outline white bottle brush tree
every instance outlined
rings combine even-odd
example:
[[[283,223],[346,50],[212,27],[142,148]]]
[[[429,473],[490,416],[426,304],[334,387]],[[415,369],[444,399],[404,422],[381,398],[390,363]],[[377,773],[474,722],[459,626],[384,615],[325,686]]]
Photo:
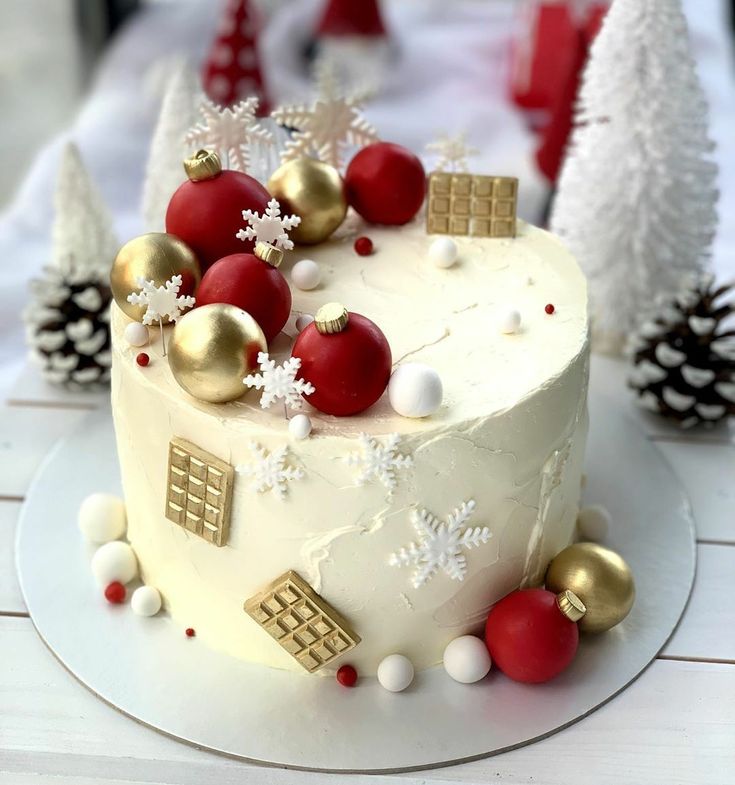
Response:
[[[593,46],[581,84],[570,147],[562,172],[551,218],[551,229],[562,237],[588,276],[592,302],[593,336],[597,350],[618,353],[654,297],[676,294],[687,274],[703,270],[716,224],[716,168],[709,157],[713,146],[707,134],[707,107],[690,49],[687,27],[679,0],[614,0]]]
[[[43,276],[31,282],[31,299],[24,313],[28,341],[33,357],[40,362],[45,378],[51,382],[75,388],[109,382],[111,361],[109,323],[111,292],[109,285],[109,272],[118,244],[112,228],[112,220],[85,169],[76,146],[70,142],[63,152],[56,189],[52,264],[44,268]]]

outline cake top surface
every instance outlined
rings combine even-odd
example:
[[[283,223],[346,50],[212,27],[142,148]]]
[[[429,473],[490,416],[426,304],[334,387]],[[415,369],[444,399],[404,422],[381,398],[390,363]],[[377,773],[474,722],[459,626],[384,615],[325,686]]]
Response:
[[[429,249],[436,236],[427,235],[421,219],[397,228],[371,226],[362,228],[374,243],[374,253],[363,257],[353,251],[354,231],[346,231],[319,246],[297,248],[288,254],[280,269],[289,280],[292,266],[302,258],[313,258],[321,267],[321,282],[315,290],[303,291],[293,287],[293,313],[283,333],[270,346],[271,357],[280,361],[288,357],[296,334],[295,317],[315,313],[322,304],[335,300],[374,321],[386,335],[391,348],[394,367],[403,362],[420,362],[435,368],[442,380],[445,395],[440,410],[426,419],[408,419],[394,413],[385,394],[375,405],[359,415],[343,418],[324,415],[306,403],[303,407],[323,434],[411,433],[449,427],[507,410],[563,372],[586,346],[588,327],[586,281],[575,260],[555,236],[519,220],[516,239],[454,237],[460,256],[451,268],[438,268],[429,259]],[[263,411],[259,404],[260,392],[243,387],[243,397],[228,404],[209,404],[192,398],[179,387],[163,357],[141,373],[141,384],[157,385],[163,393],[219,418],[267,428],[283,423],[283,408],[277,405]],[[521,312],[521,328],[516,334],[502,334],[498,323],[509,308]],[[133,357],[136,351],[118,338],[128,318],[116,308],[113,321],[117,349]],[[161,353],[159,343],[149,348],[153,360]],[[554,304],[554,314],[545,313],[546,304]]]

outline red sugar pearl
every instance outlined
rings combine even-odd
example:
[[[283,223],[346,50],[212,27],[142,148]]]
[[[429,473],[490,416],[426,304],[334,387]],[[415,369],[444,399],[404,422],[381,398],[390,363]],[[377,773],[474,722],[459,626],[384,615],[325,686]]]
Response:
[[[551,315],[555,312],[555,306],[550,303],[546,305],[544,311],[545,309],[546,314]]]
[[[192,638],[190,637],[195,637],[196,633],[194,628],[187,628],[185,631],[186,636]]]
[[[117,581],[113,581],[105,589],[104,593],[106,600],[112,604],[120,604],[124,602],[126,597],[126,589],[124,585]]]
[[[149,354],[142,352],[136,356],[136,361],[139,366],[144,367],[148,366],[150,359]]]
[[[361,256],[367,256],[372,254],[374,246],[372,241],[369,237],[361,236],[356,239],[354,243],[354,249],[357,254]]]
[[[343,665],[337,670],[336,677],[337,681],[344,687],[352,687],[356,684],[358,676],[356,669],[350,665]]]

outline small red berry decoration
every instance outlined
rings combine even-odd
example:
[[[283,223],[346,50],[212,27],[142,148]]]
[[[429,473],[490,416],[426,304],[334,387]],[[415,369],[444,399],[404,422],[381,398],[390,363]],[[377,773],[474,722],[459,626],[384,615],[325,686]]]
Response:
[[[397,225],[405,224],[415,216],[423,204],[426,190],[426,175],[422,164],[418,157],[404,147],[386,142],[378,142],[366,146],[354,156],[345,173],[345,186],[348,203],[367,221],[378,224]]]
[[[361,236],[356,239],[354,243],[354,249],[357,254],[361,256],[367,256],[372,254],[374,246],[372,241],[369,237]]]
[[[385,390],[390,377],[392,360],[389,344],[381,330],[370,320],[360,314],[350,313],[340,303],[330,303],[319,309],[313,322],[300,333],[293,347],[292,356],[301,359],[299,378],[311,383],[315,389],[308,397],[309,403],[322,412],[337,416],[347,416],[359,413],[374,404]]]
[[[485,638],[492,660],[499,669],[513,680],[528,683],[546,682],[559,674],[572,662],[577,650],[579,634],[576,622],[583,616],[586,610],[582,602],[570,591],[564,591],[557,595],[544,589],[527,589],[512,592],[495,605],[490,612],[486,623]]]
[[[105,589],[104,594],[107,601],[112,604],[120,604],[124,602],[126,597],[126,588],[121,582],[115,581],[109,584]]]
[[[194,628],[187,628],[185,631],[185,635],[188,637],[195,637],[196,633]]]
[[[136,358],[136,362],[139,366],[144,367],[149,366],[150,358],[148,354],[143,352],[137,354]]]
[[[555,306],[550,303],[546,305],[544,311],[545,309],[546,314],[550,315],[554,314],[555,310]]]
[[[352,687],[356,684],[358,676],[356,669],[350,665],[343,665],[337,670],[336,677],[337,681],[344,687]]]

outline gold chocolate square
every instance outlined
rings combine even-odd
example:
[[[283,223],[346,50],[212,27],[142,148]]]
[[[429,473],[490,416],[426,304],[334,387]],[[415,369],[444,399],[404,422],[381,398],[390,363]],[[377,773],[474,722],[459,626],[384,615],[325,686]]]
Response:
[[[228,539],[234,471],[229,464],[189,442],[175,437],[170,443],[167,486],[166,517],[173,522],[194,533],[217,546],[224,546]]]
[[[276,579],[258,594],[246,601],[244,605],[245,612],[267,632],[309,672],[314,672],[355,647],[361,640],[342,616],[321,597],[295,571],[288,571]]]
[[[427,233],[432,234],[450,234],[483,237],[514,237],[516,233],[516,217],[518,182],[517,178],[507,177],[496,177],[458,173],[432,172],[429,177],[427,220]]]

